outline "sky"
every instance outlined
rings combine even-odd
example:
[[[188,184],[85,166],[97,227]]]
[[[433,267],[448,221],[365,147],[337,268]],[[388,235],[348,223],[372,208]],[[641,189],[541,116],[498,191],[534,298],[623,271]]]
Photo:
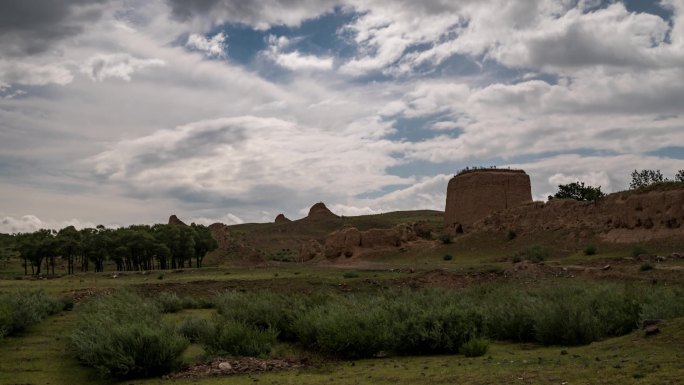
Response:
[[[633,169],[660,169],[668,177],[684,167],[684,0],[424,0],[255,0],[4,0],[0,2],[0,232],[9,233],[47,228],[164,223],[172,213],[189,223],[271,222],[279,212],[294,220],[305,216],[310,206],[322,200],[338,215],[356,215],[415,209],[444,210],[447,181],[463,167],[484,166],[523,168],[531,177],[533,198],[543,200],[561,184],[580,180],[609,192],[627,189]]]

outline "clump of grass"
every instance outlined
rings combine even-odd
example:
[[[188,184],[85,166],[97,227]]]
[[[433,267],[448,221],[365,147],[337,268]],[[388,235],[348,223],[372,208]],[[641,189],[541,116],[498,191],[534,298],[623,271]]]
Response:
[[[41,321],[50,315],[56,314],[64,308],[62,302],[51,298],[42,290],[33,290],[31,291],[21,291],[12,293],[0,294],[0,338],[22,332]]]
[[[186,338],[191,342],[201,342],[208,343],[215,334],[215,329],[213,324],[208,319],[193,317],[187,317],[178,325],[177,329],[178,333]]]
[[[359,277],[359,273],[355,271],[348,271],[343,273],[343,277],[347,279],[357,278]]]
[[[446,254],[441,258],[445,261],[451,261],[453,258],[453,256],[449,254]]]
[[[655,268],[653,264],[650,262],[644,262],[640,267],[640,271],[644,272],[647,271],[653,270]]]
[[[507,233],[507,239],[510,241],[516,238],[517,237],[517,233],[513,230],[509,230]]]
[[[215,327],[215,333],[207,342],[206,346],[209,353],[214,355],[245,356],[265,356],[270,352],[277,339],[277,333],[275,329],[270,329],[261,330],[246,323],[228,319],[220,319]]]
[[[175,313],[184,309],[184,302],[177,294],[169,292],[162,292],[156,299],[163,313]]]
[[[640,245],[637,245],[632,248],[631,253],[634,258],[641,256],[639,255],[644,255],[649,254],[649,252],[644,246]]]
[[[462,353],[467,357],[478,357],[482,356],[486,354],[489,346],[489,342],[487,340],[479,338],[473,338],[465,343],[461,346],[460,351]]]
[[[583,251],[584,255],[589,256],[594,255],[597,253],[597,249],[596,245],[592,244],[590,244],[585,247]]]
[[[451,244],[453,240],[453,236],[451,234],[447,233],[444,233],[440,235],[439,240],[440,240],[442,244]]]
[[[518,255],[520,254],[516,254],[511,257],[512,264],[513,263],[518,263],[522,261],[522,256]]]
[[[535,245],[530,247],[524,251],[524,255],[525,259],[529,260],[530,262],[537,263],[541,262],[548,258],[549,254],[548,250],[539,245]]]
[[[70,337],[70,345],[77,358],[87,365],[96,368],[102,375],[125,378],[154,376],[167,373],[180,367],[182,354],[188,345],[188,340],[178,334],[172,326],[163,322],[160,309],[156,303],[131,293],[122,292],[90,302],[81,313],[75,330]]]

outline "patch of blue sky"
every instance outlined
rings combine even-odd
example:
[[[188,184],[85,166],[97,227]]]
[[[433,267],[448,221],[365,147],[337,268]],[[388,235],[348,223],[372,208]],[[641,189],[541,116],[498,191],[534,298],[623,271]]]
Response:
[[[453,117],[449,114],[441,113],[417,117],[410,117],[394,116],[386,118],[386,120],[394,120],[393,127],[395,131],[385,137],[388,139],[394,141],[419,142],[441,136],[457,137],[464,131],[460,128],[456,128],[445,130],[437,130],[433,128],[433,125],[439,122],[449,121],[453,121]]]
[[[235,62],[244,65],[251,65],[259,53],[268,47],[268,36],[273,35],[278,37],[283,36],[290,39],[291,43],[287,51],[296,50],[303,54],[321,56],[333,56],[337,58],[343,58],[352,57],[356,52],[355,46],[340,33],[342,27],[348,24],[358,15],[354,13],[346,12],[338,8],[317,18],[304,21],[301,25],[295,27],[281,26],[274,26],[266,30],[258,30],[243,24],[226,24],[215,28],[205,36],[209,37],[221,32],[227,36],[228,51],[228,57]]]
[[[647,155],[675,159],[679,159],[684,160],[684,147],[678,146],[671,146],[662,148],[647,153]]]

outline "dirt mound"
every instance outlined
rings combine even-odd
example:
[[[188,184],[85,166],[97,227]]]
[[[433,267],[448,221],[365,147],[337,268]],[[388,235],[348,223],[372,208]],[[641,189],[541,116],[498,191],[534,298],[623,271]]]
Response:
[[[339,217],[330,211],[323,202],[318,202],[311,207],[307,216],[305,219],[314,220],[318,219],[322,219],[339,218]]]
[[[283,213],[277,215],[274,221],[274,223],[284,223],[291,222],[291,220],[284,216],[286,215],[282,214]]]
[[[315,239],[311,239],[308,241],[303,243],[300,249],[299,256],[299,261],[304,262],[308,261],[322,254],[324,250],[323,245]]]
[[[234,358],[217,358],[209,362],[195,365],[176,373],[169,375],[163,377],[166,379],[189,379],[205,377],[243,374],[295,369],[302,368],[306,366],[307,359],[294,359],[290,358],[284,359],[261,359],[250,357],[242,357]]]
[[[361,243],[361,233],[356,227],[347,227],[330,233],[325,241],[325,250],[324,255],[328,258],[334,258],[342,256],[351,257],[356,249]]]
[[[523,170],[487,169],[466,172],[453,177],[448,183],[445,213],[445,226],[453,229],[457,232],[468,231],[473,223],[484,218],[494,211],[506,209],[518,206],[522,204],[532,202],[530,177]]]
[[[684,236],[684,189],[661,191],[651,191],[644,193],[629,192],[612,194],[594,202],[583,202],[567,199],[553,199],[546,203],[536,202],[494,213],[473,225],[473,231],[502,231],[513,230],[518,233],[533,232],[543,230],[562,230],[578,236],[597,236],[603,241],[617,243],[645,242],[649,240]]]
[[[178,225],[187,226],[187,224],[182,221],[175,215],[171,215],[169,218],[168,223],[170,225]]]

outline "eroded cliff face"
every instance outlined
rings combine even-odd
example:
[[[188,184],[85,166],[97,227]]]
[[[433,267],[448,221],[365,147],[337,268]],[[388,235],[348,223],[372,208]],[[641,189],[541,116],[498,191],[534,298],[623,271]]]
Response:
[[[334,258],[342,256],[349,257],[353,256],[365,250],[388,248],[398,247],[409,242],[416,241],[418,238],[416,234],[416,227],[422,224],[401,224],[389,229],[370,229],[366,231],[360,231],[354,227],[347,227],[333,232],[326,237],[324,248],[324,255],[328,258]]]
[[[665,191],[652,191],[644,193],[628,192],[612,194],[595,202],[582,202],[566,199],[555,199],[545,203],[537,202],[493,213],[473,225],[472,231],[499,231],[514,230],[518,232],[530,232],[540,230],[565,230],[586,235],[598,236],[603,241],[620,243],[639,242],[669,237],[684,236],[684,188]]]
[[[448,183],[445,213],[445,226],[457,232],[468,231],[474,223],[484,218],[494,211],[508,209],[532,202],[530,178],[524,171],[520,170],[490,169],[492,170],[478,170],[466,172],[453,177]]]

